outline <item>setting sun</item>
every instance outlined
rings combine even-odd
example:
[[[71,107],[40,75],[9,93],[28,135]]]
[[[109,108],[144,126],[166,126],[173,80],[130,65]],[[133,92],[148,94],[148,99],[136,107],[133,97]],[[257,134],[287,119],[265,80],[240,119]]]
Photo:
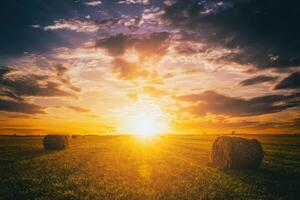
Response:
[[[125,107],[119,111],[120,118],[119,127],[119,132],[124,133],[131,134],[142,137],[148,137],[156,135],[165,133],[170,131],[169,122],[169,118],[165,112],[161,109],[159,105],[150,99],[140,98],[137,102]]]
[[[138,136],[147,137],[162,133],[164,130],[163,124],[160,123],[156,120],[155,120],[153,116],[150,116],[146,114],[140,114],[133,118],[130,124],[132,133]]]

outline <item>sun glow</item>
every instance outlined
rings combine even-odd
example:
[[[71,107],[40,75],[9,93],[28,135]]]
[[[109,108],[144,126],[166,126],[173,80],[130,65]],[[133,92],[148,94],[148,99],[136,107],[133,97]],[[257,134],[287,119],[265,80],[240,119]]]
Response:
[[[125,108],[122,112],[121,117],[121,121],[119,124],[119,131],[124,133],[133,134],[140,137],[150,137],[161,134],[166,133],[170,131],[167,114],[164,112],[162,110],[158,105],[153,102],[146,101],[140,101],[136,103]]]
[[[132,131],[133,134],[144,137],[147,137],[159,134],[163,132],[164,130],[164,128],[162,124],[158,122],[159,121],[155,119],[155,116],[151,116],[146,114],[139,114],[133,118],[132,119],[130,123],[130,124]]]

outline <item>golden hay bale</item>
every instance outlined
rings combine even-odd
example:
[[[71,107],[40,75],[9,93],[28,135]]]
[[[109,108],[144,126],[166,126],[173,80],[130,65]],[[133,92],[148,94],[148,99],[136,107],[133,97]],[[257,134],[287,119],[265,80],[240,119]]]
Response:
[[[65,135],[46,135],[43,140],[43,144],[45,149],[48,150],[62,150],[68,147],[69,143],[68,141],[68,137]]]
[[[211,155],[211,159],[212,163],[221,168],[236,169],[255,169],[259,168],[263,159],[263,149],[261,144],[255,139],[247,139],[236,137],[222,136],[218,136],[215,140],[212,146]]]
[[[72,135],[72,139],[76,139],[77,137],[77,135]]]

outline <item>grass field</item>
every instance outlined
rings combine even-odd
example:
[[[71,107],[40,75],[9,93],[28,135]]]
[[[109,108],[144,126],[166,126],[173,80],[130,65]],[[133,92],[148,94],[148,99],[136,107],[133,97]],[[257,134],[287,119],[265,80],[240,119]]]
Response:
[[[70,148],[64,151],[47,151],[43,150],[41,137],[0,137],[0,199],[7,200],[37,199],[41,200],[56,199],[64,200],[73,199],[89,199],[93,200],[100,199],[300,199],[300,136],[252,136],[246,137],[254,137],[263,143],[265,156],[262,167],[259,171],[240,171],[220,170],[210,165],[209,160],[210,147],[215,136],[164,136],[151,140],[143,140],[128,136],[92,136],[74,139],[70,139]]]

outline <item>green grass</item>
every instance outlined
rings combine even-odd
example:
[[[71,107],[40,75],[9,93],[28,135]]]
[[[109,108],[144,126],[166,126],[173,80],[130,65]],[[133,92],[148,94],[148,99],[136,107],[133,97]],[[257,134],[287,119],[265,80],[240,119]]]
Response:
[[[255,137],[264,144],[265,156],[262,167],[259,171],[233,171],[229,170],[223,171],[213,167],[209,163],[209,152],[214,136],[164,136],[148,142],[127,136],[114,136],[90,137],[70,139],[70,148],[64,151],[47,151],[43,150],[41,137],[0,137],[0,199],[7,200],[40,199],[38,200],[58,199],[62,200],[75,199],[166,199],[274,199],[300,199],[300,136],[246,136]]]

